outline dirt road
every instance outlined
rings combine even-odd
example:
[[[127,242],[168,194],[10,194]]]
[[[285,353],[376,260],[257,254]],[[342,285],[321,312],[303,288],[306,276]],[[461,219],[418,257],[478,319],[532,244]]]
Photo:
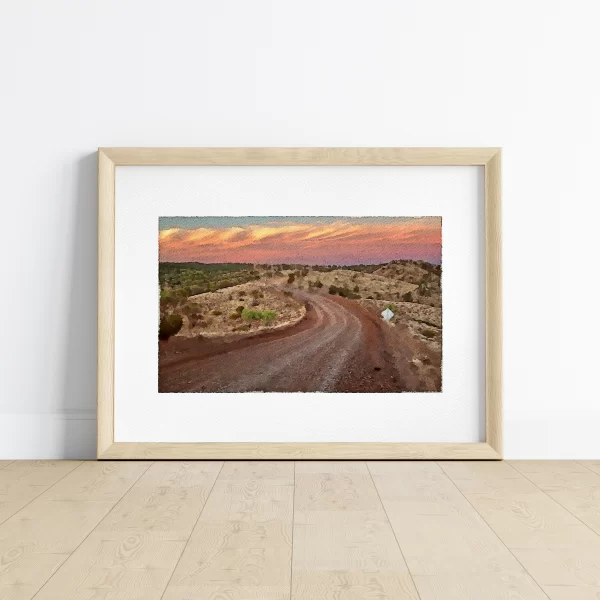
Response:
[[[160,349],[159,368],[159,392],[248,392],[253,391],[276,392],[397,392],[415,389],[414,373],[411,369],[409,350],[402,365],[395,360],[390,346],[388,326],[376,314],[372,314],[355,302],[338,297],[297,292],[295,296],[307,302],[307,316],[301,323],[287,330],[268,333],[230,342],[222,341],[172,338]],[[397,336],[407,336],[407,349],[409,332],[398,329]]]

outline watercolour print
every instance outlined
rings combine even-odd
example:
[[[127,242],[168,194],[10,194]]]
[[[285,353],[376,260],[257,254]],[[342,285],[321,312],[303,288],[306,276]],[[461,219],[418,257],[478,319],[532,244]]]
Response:
[[[352,392],[367,393],[442,392],[442,219],[438,216],[410,217],[337,217],[163,217],[159,218],[158,327],[159,392]]]

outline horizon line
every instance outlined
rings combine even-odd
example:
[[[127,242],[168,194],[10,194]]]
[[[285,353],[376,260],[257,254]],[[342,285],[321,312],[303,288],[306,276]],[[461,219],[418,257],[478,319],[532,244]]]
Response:
[[[205,264],[209,265],[222,264],[240,264],[263,265],[270,265],[270,266],[287,264],[292,265],[315,266],[346,266],[377,265],[387,264],[398,261],[422,262],[434,265],[441,265],[441,261],[438,262],[422,259],[402,258],[398,258],[385,261],[356,263],[356,262],[344,264],[342,263],[320,263],[298,262],[287,261],[267,262],[227,261],[204,262],[197,260],[184,260],[180,261],[170,260],[159,260],[158,264]]]

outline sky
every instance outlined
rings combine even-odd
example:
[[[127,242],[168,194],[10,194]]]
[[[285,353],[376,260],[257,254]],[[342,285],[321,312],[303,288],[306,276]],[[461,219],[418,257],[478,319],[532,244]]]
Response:
[[[441,264],[441,217],[204,217],[159,217],[159,261],[164,262],[196,262],[209,263],[238,262],[278,264],[289,263],[324,265],[376,264],[401,259],[425,260],[435,264]]]

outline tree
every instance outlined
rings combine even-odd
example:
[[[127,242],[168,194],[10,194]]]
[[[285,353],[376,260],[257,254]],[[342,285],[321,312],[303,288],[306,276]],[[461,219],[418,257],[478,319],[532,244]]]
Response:
[[[172,314],[164,317],[160,320],[159,331],[159,339],[164,340],[168,340],[172,336],[176,335],[180,330],[183,324],[183,320],[181,316],[176,314]]]
[[[294,273],[290,273],[288,276],[288,278],[287,283],[291,285],[292,284],[294,283],[295,279],[295,275]]]

